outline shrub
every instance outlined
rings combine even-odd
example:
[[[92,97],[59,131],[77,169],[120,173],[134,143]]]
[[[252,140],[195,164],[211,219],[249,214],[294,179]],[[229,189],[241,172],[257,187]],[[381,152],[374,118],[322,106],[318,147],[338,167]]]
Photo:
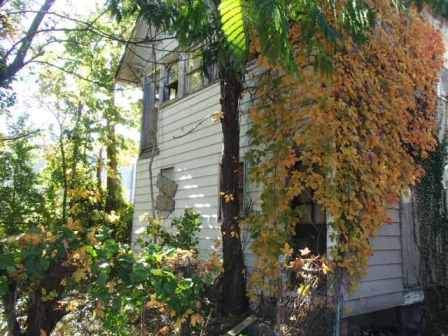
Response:
[[[170,233],[162,229],[161,234],[161,244],[183,249],[196,249],[198,242],[198,234],[200,230],[202,224],[202,220],[200,214],[193,209],[187,208],[184,212],[183,216],[179,218],[174,218],[171,223],[171,224],[175,231],[174,233]]]

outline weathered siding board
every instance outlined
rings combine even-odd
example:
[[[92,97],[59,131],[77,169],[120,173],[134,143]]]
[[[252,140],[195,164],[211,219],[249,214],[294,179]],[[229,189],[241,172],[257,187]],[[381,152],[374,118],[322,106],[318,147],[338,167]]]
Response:
[[[384,295],[374,296],[348,301],[344,303],[344,316],[346,317],[363,314],[386,309],[392,308],[403,304],[403,293],[401,291],[394,293],[389,293],[388,295]]]
[[[400,213],[398,205],[391,205],[388,211],[391,223],[386,223],[371,240],[373,250],[373,254],[369,259],[367,274],[361,281],[355,292],[345,294],[344,313],[346,317],[353,315],[375,311],[389,308],[403,303],[403,279],[402,256],[401,251],[402,247],[401,236]]]
[[[401,248],[401,241],[399,236],[395,237],[385,236],[377,236],[372,239],[371,240],[371,244],[373,245],[374,251],[385,250],[400,250]]]
[[[350,295],[350,300],[362,298],[366,298],[374,296],[386,295],[403,291],[403,284],[401,276],[400,277],[390,278],[368,281],[365,280],[360,282],[359,287],[354,293]]]
[[[369,258],[369,266],[381,265],[388,264],[397,264],[397,263],[401,264],[402,261],[401,250],[388,250],[384,251],[375,251],[374,255]]]
[[[403,250],[402,248],[403,266],[403,277],[405,288],[412,288],[419,285],[420,260],[420,256],[417,245],[416,240],[418,229],[414,220],[414,207],[411,196],[410,198],[403,197],[401,204],[401,235]]]
[[[369,265],[369,271],[367,275],[362,281],[371,281],[389,279],[394,279],[401,278],[402,274],[402,267],[401,263],[386,263],[382,265]]]
[[[200,153],[202,155],[196,157],[197,160],[193,160],[189,159],[185,160],[182,156],[177,162],[180,168],[176,168],[176,172],[186,172],[190,169],[196,169],[195,165],[197,165],[197,168],[207,165],[214,166],[214,162],[218,161],[221,156],[221,153],[217,153],[204,151]],[[139,164],[143,161],[140,161],[137,167],[140,169],[141,173],[147,176],[140,176],[136,179],[145,180],[149,186],[148,178],[149,174],[147,170],[148,166],[148,161],[144,161],[143,160],[144,164]],[[154,162],[153,169],[158,169],[162,168],[167,165],[160,164],[160,162]],[[209,160],[201,160],[206,158]]]
[[[378,231],[377,236],[399,236],[400,234],[400,227],[399,223],[394,223],[390,224],[386,224]]]

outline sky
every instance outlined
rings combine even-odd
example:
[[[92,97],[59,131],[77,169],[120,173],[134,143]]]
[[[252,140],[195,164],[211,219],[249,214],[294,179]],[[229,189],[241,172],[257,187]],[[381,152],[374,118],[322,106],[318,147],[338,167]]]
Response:
[[[37,76],[32,73],[38,68],[32,65],[23,69],[13,84],[13,88],[17,96],[16,104],[10,109],[12,116],[18,116],[25,113],[29,116],[29,121],[33,128],[41,129],[45,129],[56,122],[52,112],[49,109],[41,105],[39,98],[39,87],[37,81]],[[104,2],[100,0],[57,0],[51,11],[63,14],[68,14],[71,18],[84,19],[95,12],[97,6],[102,7]],[[116,100],[117,104],[125,107],[129,102],[128,97],[121,95],[117,95]],[[121,129],[127,135],[135,140],[138,140],[138,132]],[[57,27],[70,27],[73,23],[69,21],[56,21]],[[141,94],[138,90],[130,93],[128,89],[126,94],[130,94],[132,100],[136,100],[140,98]],[[6,128],[6,120],[4,116],[0,118],[0,132],[5,132]],[[33,9],[39,8],[43,1],[41,0],[29,0],[34,7]],[[55,45],[49,50],[52,52],[57,52],[61,49],[60,45]],[[23,23],[24,28],[28,27],[31,21],[32,17]],[[52,19],[50,16],[47,21]]]
[[[36,66],[28,66],[21,71],[13,83],[13,89],[17,96],[16,103],[10,110],[13,121],[20,115],[27,114],[29,123],[32,129],[40,129],[44,131],[42,135],[36,139],[39,146],[44,146],[54,141],[48,130],[50,127],[55,125],[56,121],[52,111],[47,107],[41,104],[39,88],[37,77],[34,73],[37,69]],[[97,5],[102,5],[104,1],[98,0],[57,0],[51,11],[62,14],[68,14],[69,17],[83,20],[90,15],[94,13]],[[126,89],[126,95],[116,95],[116,104],[125,108],[129,103],[129,96],[132,102],[141,98],[142,92],[138,89],[132,90]],[[133,172],[133,163],[136,160],[130,159],[128,167],[122,170],[122,177],[125,190],[132,186]],[[138,130],[131,130],[123,128],[119,128],[117,132],[138,142],[139,136]],[[38,9],[44,0],[28,0],[27,5],[27,9]],[[0,132],[6,133],[7,118],[4,115],[0,117]],[[55,22],[59,28],[69,28],[73,23],[69,21],[60,20]],[[62,51],[61,45],[55,45],[48,51],[55,52]],[[26,29],[31,22],[32,16],[23,22],[23,28]],[[52,18],[48,16],[41,27]],[[38,162],[38,166],[43,166],[44,162]]]
[[[31,72],[35,66],[30,66],[23,69],[13,84],[13,89],[16,93],[17,97],[16,104],[10,110],[12,115],[15,116],[25,113],[29,115],[29,120],[33,127],[40,129],[45,129],[49,124],[54,123],[54,118],[51,111],[41,106],[38,99],[39,93],[36,77]],[[96,4],[100,1],[96,0],[61,0],[55,2],[52,11],[59,13],[71,13],[70,15],[76,18],[80,18],[85,17],[94,12]],[[33,0],[29,2],[36,10],[41,5],[42,1],[38,0]],[[6,126],[5,117],[0,120],[0,131],[5,131]],[[24,21],[23,28],[28,27],[32,19],[32,15],[28,20]],[[58,23],[61,27],[68,26],[69,22]]]

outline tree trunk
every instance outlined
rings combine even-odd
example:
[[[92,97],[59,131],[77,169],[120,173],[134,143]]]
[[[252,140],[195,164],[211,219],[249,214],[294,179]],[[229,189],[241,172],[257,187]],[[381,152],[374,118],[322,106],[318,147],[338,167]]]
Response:
[[[9,281],[8,286],[8,291],[2,299],[4,307],[5,314],[8,330],[8,335],[13,336],[21,336],[21,330],[17,320],[16,306],[17,304],[17,294],[15,282]]]
[[[232,197],[226,197],[223,203],[223,218],[221,229],[223,244],[223,265],[224,271],[222,281],[222,310],[225,315],[240,315],[247,311],[248,306],[248,302],[246,294],[246,284],[244,259],[241,242],[239,222],[240,211],[238,190],[239,178],[240,160],[239,156],[240,146],[239,103],[243,90],[242,74],[228,69],[221,71],[221,102],[223,117],[221,122],[223,134],[224,150],[222,161],[222,197],[225,195]]]
[[[107,184],[106,201],[105,208],[107,212],[116,211],[121,207],[123,202],[121,192],[121,184],[118,169],[118,157],[117,142],[115,130],[115,126],[110,124],[108,120],[107,149],[106,147],[107,155]]]
[[[101,200],[103,196],[102,179],[102,175],[104,167],[103,156],[103,150],[102,147],[99,151],[98,158],[97,156],[96,173],[97,192],[101,195]]]
[[[65,291],[60,282],[64,279],[70,278],[75,270],[75,266],[68,266],[61,263],[54,266],[47,271],[45,276],[38,287],[30,295],[30,302],[27,311],[26,331],[21,335],[28,336],[49,336],[56,326],[57,324],[67,313],[64,307],[59,302],[60,298],[58,297],[52,299],[46,300],[43,299],[42,294],[43,288],[48,293],[53,292],[60,293]]]
[[[28,327],[25,334],[27,336],[49,336],[58,323],[66,313],[65,311],[58,306],[58,302],[54,301],[45,301],[43,300],[39,291],[42,288],[38,288],[33,294],[31,300],[31,304],[27,314],[28,316],[27,325]]]
[[[63,186],[62,209],[62,219],[64,224],[68,223],[67,222],[67,209],[68,193],[69,189],[67,171],[68,170],[63,136],[63,130],[62,125],[60,125],[59,146],[61,157],[61,164],[63,176]]]
[[[72,165],[71,170],[70,185],[69,189],[72,191],[77,188],[78,183],[77,178],[78,178],[77,173],[77,168],[79,159],[80,151],[80,146],[81,146],[80,142],[81,138],[80,131],[80,127],[83,105],[79,103],[76,113],[76,120],[74,128],[72,133],[71,140],[74,145],[72,151]],[[71,207],[72,205],[68,206]]]

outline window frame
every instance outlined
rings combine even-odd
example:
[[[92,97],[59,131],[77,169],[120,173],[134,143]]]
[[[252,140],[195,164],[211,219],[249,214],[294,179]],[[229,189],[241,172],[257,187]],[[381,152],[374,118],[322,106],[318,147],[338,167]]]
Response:
[[[203,61],[202,50],[198,49],[191,53],[186,60],[185,75],[185,79],[186,83],[185,87],[186,95],[199,91],[204,88],[207,84],[207,77],[203,70]],[[200,74],[200,83],[199,87],[192,89],[192,81],[191,79],[193,74],[198,73]],[[200,58],[199,64],[194,64],[191,70],[190,68],[190,62],[196,58]]]
[[[157,69],[143,78],[143,101],[140,143],[140,154],[141,156],[146,153],[153,153],[155,148],[157,148],[158,124],[160,101],[160,69]]]
[[[167,60],[167,61],[163,68],[162,91],[161,103],[165,103],[173,101],[181,97],[182,95],[181,90],[181,86],[182,70],[180,66],[182,60],[180,57],[176,57],[173,59]],[[170,98],[172,89],[170,85],[176,84],[176,92],[174,97]],[[170,75],[171,72],[170,69],[174,70],[176,74],[175,80],[172,79]]]

